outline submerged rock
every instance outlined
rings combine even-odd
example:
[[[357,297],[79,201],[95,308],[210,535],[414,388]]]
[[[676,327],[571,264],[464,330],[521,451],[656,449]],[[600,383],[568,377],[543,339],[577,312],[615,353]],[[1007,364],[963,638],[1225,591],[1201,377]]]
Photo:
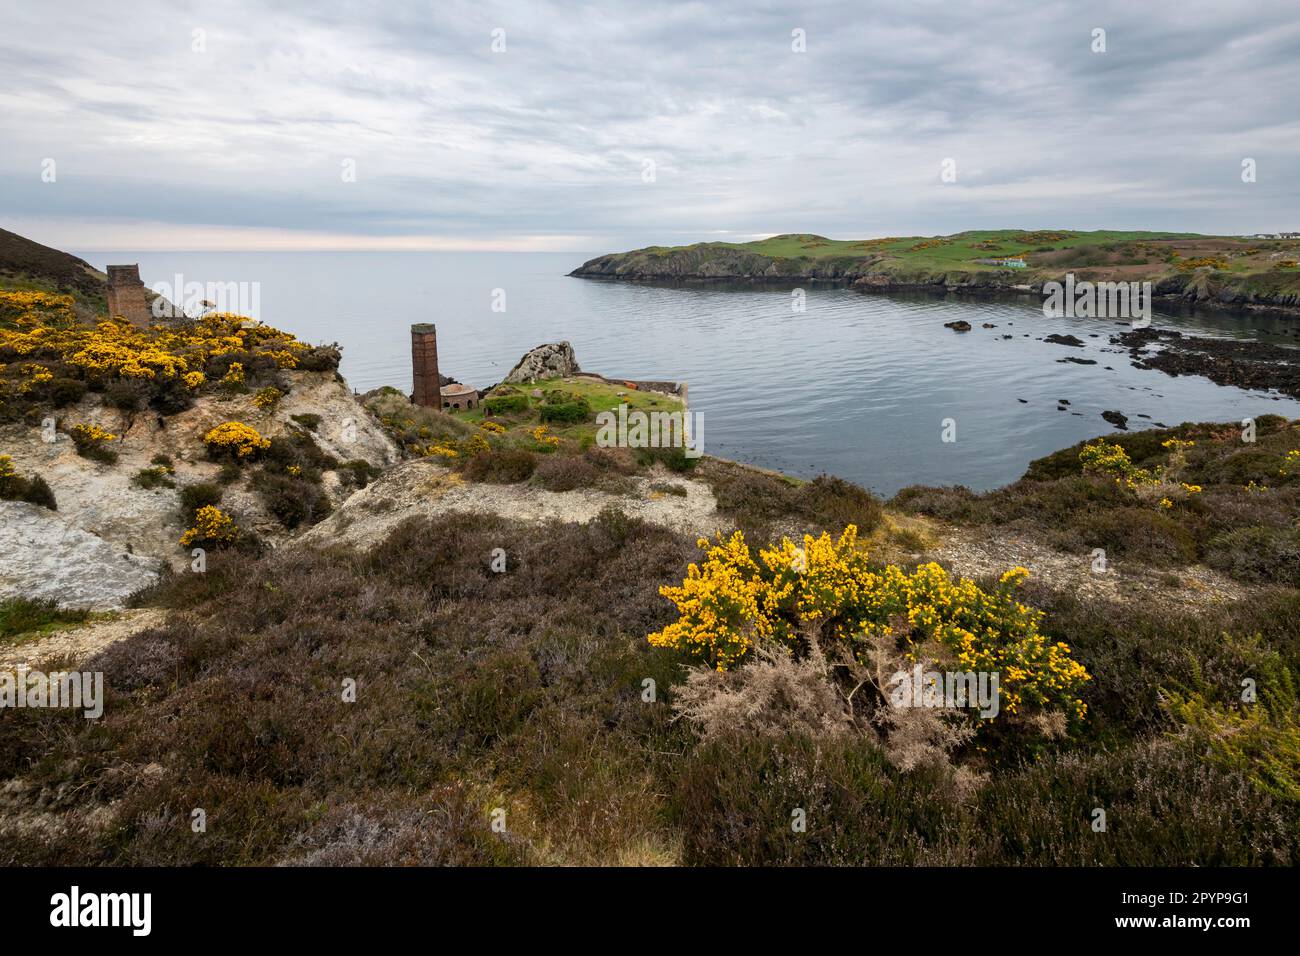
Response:
[[[1084,341],[1072,335],[1063,335],[1054,333],[1046,336],[1043,341],[1049,343],[1077,347],[1084,347]]]
[[[1121,412],[1114,410],[1106,410],[1101,413],[1101,417],[1120,430],[1127,430],[1128,417]]]

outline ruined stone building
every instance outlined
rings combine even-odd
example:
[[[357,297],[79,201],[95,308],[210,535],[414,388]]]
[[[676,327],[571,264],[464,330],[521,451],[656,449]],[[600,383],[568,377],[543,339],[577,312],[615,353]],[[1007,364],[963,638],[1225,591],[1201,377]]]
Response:
[[[140,278],[138,264],[129,265],[107,265],[108,278],[107,297],[108,313],[110,318],[119,316],[137,326],[146,327],[151,323],[151,313],[145,294],[145,286]]]
[[[415,405],[442,409],[441,389],[437,355],[436,326],[431,323],[420,323],[411,325],[411,338],[413,377],[413,390],[411,400]]]
[[[471,386],[458,383],[452,383],[441,387],[442,408],[449,410],[472,409],[477,405],[480,399],[479,391]]]

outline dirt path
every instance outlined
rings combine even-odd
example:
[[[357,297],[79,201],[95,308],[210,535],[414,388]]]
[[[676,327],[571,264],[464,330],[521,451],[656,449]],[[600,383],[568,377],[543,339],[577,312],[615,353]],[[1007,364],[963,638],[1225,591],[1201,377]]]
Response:
[[[398,466],[347,500],[343,507],[297,540],[316,545],[339,543],[365,549],[385,539],[398,524],[411,517],[430,517],[450,513],[491,514],[514,520],[588,522],[607,506],[693,537],[731,529],[733,523],[718,511],[712,489],[704,482],[669,474],[633,479],[635,492],[623,495],[592,489],[552,492],[522,484],[497,485],[465,482],[454,471],[421,459]],[[913,516],[895,515],[899,523],[933,542],[920,553],[882,541],[876,556],[887,561],[932,560],[943,562],[963,577],[996,576],[1013,567],[1025,566],[1037,582],[1099,600],[1153,602],[1163,606],[1185,609],[1235,601],[1252,594],[1252,589],[1206,567],[1192,566],[1168,571],[1151,569],[1132,562],[1110,560],[1104,573],[1095,572],[1091,555],[1062,553],[1025,534],[1008,533],[994,527],[964,528]],[[671,494],[660,489],[671,484],[685,494]]]
[[[21,665],[35,669],[42,661],[65,658],[78,662],[86,660],[105,648],[144,629],[161,625],[167,613],[164,609],[147,608],[121,611],[112,618],[69,627],[26,642],[0,647],[0,669],[12,670]]]
[[[988,527],[973,529],[937,524],[933,529],[940,542],[926,552],[935,561],[950,562],[954,570],[965,577],[998,575],[1015,566],[1027,567],[1032,579],[1062,590],[1073,591],[1081,597],[1124,602],[1140,601],[1183,609],[1232,602],[1248,596],[1253,589],[1204,566],[1196,565],[1167,570],[1152,569],[1130,562],[1110,559],[1103,573],[1096,572],[1089,554],[1063,553],[1023,535],[1007,533]]]
[[[557,493],[522,484],[500,485],[464,482],[458,474],[431,462],[417,459],[392,469],[366,488],[352,495],[338,511],[296,540],[315,545],[341,543],[364,549],[384,540],[396,525],[411,517],[430,517],[451,513],[480,513],[527,521],[553,520],[584,523],[594,519],[605,507],[615,507],[627,514],[692,536],[708,534],[731,524],[717,512],[716,500],[708,484],[668,474],[630,479],[635,490],[627,496],[588,488]],[[680,490],[680,495],[662,489],[669,486]]]

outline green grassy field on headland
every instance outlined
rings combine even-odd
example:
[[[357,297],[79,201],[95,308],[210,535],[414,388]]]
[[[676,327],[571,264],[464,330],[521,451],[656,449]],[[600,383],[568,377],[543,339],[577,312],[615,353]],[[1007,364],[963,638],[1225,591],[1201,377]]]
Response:
[[[815,281],[881,291],[926,288],[971,292],[1026,291],[1069,273],[1094,281],[1151,281],[1156,295],[1239,306],[1300,308],[1300,239],[1274,239],[1144,231],[980,230],[945,236],[916,236],[840,241],[812,234],[785,234],[747,243],[708,242],[676,247],[655,246],[593,258],[570,274],[581,277],[649,281],[729,280],[747,282]],[[1006,264],[1007,259],[1024,261],[1024,267]]]

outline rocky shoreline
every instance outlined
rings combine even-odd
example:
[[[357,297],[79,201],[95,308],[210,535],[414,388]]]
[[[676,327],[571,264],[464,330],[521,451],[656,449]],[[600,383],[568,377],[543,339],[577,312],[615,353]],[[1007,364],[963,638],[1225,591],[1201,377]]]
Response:
[[[733,285],[737,287],[777,287],[803,284],[852,289],[866,293],[915,293],[980,297],[1041,296],[1044,283],[1065,281],[1066,273],[1026,270],[915,272],[892,267],[877,257],[830,257],[815,259],[781,259],[743,250],[688,247],[664,252],[645,250],[605,255],[592,259],[567,274],[571,277],[661,285]],[[1256,276],[1232,276],[1224,280],[1201,272],[1135,275],[1081,267],[1072,271],[1077,281],[1151,281],[1153,298],[1163,306],[1226,309],[1236,311],[1267,311],[1300,316],[1300,293],[1284,287],[1270,288]]]
[[[1112,343],[1127,347],[1134,365],[1139,368],[1157,369],[1171,375],[1201,375],[1218,384],[1258,390],[1272,390],[1300,399],[1300,350],[1268,343],[1184,335],[1178,330],[1147,328],[1118,334],[1112,337]]]

